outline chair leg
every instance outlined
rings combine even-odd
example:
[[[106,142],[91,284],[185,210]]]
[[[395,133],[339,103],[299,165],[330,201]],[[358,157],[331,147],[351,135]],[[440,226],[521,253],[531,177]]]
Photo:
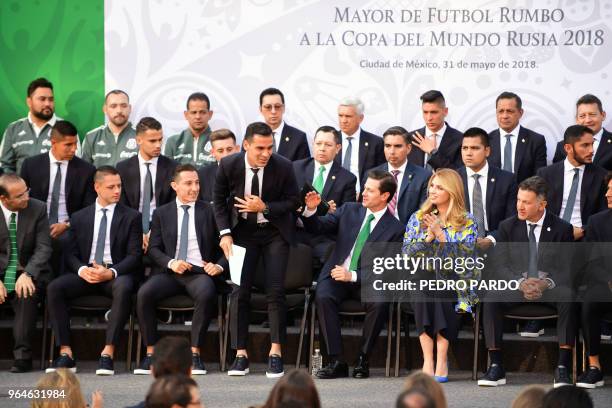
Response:
[[[398,303],[396,314],[395,343],[395,353],[394,372],[394,376],[397,377],[399,376],[400,349],[401,333],[401,303]]]
[[[573,367],[572,372],[572,377],[573,383],[575,386],[577,379],[577,343],[578,345],[577,340],[574,347],[572,347],[572,365]]]
[[[54,356],[55,338],[53,331],[52,330],[50,338],[49,351],[48,367],[52,366]]]
[[[304,308],[303,315],[301,320],[300,329],[298,348],[296,362],[296,368],[299,369],[301,361],[303,345],[308,311],[310,296],[311,295],[307,292],[305,295]]]
[[[133,345],[134,323],[134,317],[133,313],[131,313],[129,318],[128,331],[127,359],[126,366],[128,372],[131,372],[132,366],[132,353]]]
[[[316,305],[313,301],[311,305],[310,329],[310,340],[308,361],[308,372],[312,375],[312,357],[314,350],[315,326],[316,328]]]
[[[394,304],[392,301],[389,306],[388,318],[387,327],[387,350],[386,357],[385,376],[390,377],[391,354],[392,354],[392,338],[393,320],[393,316]]]
[[[142,337],[141,328],[139,324],[137,341],[136,360],[136,365],[137,367],[139,363],[140,364],[141,359],[142,343]]]
[[[230,319],[230,300],[228,296],[226,307],[226,312],[223,333],[223,362],[221,366],[221,371],[226,371],[226,365],[228,353],[228,342]]]
[[[217,318],[218,326],[218,335],[219,357],[219,368],[222,372],[223,352],[223,330],[224,332],[223,324],[224,326],[223,317],[223,295],[219,295],[217,300],[218,312]]]
[[[41,370],[45,369],[45,363],[46,353],[47,341],[48,317],[48,312],[46,304],[46,300],[43,304],[44,311],[43,314],[43,324],[42,329],[43,333],[42,342],[41,352],[40,367]]]
[[[480,305],[477,304],[474,317],[474,345],[473,356],[472,379],[473,381],[477,380],[477,376],[479,352],[479,344],[480,322]]]

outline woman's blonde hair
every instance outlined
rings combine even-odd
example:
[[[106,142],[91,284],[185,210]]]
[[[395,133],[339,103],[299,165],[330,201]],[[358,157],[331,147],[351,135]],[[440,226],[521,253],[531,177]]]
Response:
[[[463,182],[460,176],[455,170],[444,168],[435,171],[428,181],[428,189],[431,188],[434,178],[443,190],[449,193],[449,204],[445,216],[446,222],[459,229],[466,224],[466,217],[467,213],[465,205],[465,196]],[[428,214],[434,211],[435,207],[431,202],[428,196],[419,211],[421,215]]]
[[[541,408],[543,405],[543,401],[546,391],[543,387],[539,386],[528,386],[522,390],[512,403],[512,408]]]
[[[447,403],[442,386],[435,381],[433,377],[421,371],[417,371],[408,376],[404,385],[404,390],[419,390],[431,398],[434,402],[436,408],[447,408]]]
[[[61,368],[53,372],[45,374],[39,381],[37,385],[37,390],[51,391],[56,390],[64,393],[58,398],[42,398],[33,400],[32,404],[32,408],[83,408],[88,405],[81,391],[80,383],[75,374],[67,369]]]

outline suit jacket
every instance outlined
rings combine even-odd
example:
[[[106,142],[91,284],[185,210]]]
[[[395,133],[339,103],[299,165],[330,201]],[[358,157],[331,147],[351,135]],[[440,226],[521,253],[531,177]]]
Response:
[[[337,265],[342,265],[350,253],[355,243],[367,211],[360,203],[346,203],[334,213],[321,216],[301,217],[307,231],[317,234],[337,234],[336,244],[331,255],[321,270],[319,281],[331,278],[330,271]],[[401,243],[404,232],[404,226],[387,210],[371,232],[366,242],[394,242]],[[358,282],[360,282],[371,269],[366,266],[362,267],[361,260],[357,271]]]
[[[168,271],[167,264],[175,257],[178,238],[178,221],[176,200],[172,201],[154,210],[151,226],[151,233],[148,252],[149,257],[159,266],[162,271]],[[229,266],[219,246],[219,233],[216,227],[212,206],[207,202],[197,201],[194,208],[195,218],[196,234],[202,260],[220,265],[226,272]]]
[[[428,183],[432,173],[428,170],[408,162],[406,166],[405,173],[400,186],[398,186],[398,200],[397,204],[399,220],[403,225],[406,225],[411,215],[418,210],[427,197],[428,191]],[[388,162],[376,168],[378,170],[389,171]]]
[[[218,163],[203,166],[198,169],[198,174],[200,186],[199,199],[206,202],[211,203],[213,202],[213,196],[216,174],[218,167]]]
[[[356,201],[356,176],[334,161],[329,171],[321,196],[326,201],[333,200],[339,208],[343,203]],[[298,189],[302,188],[306,182],[312,183],[314,175],[315,161],[313,158],[309,158],[293,162],[293,168],[295,173]]]
[[[286,241],[292,245],[295,241],[295,222],[293,214],[299,205],[297,185],[291,161],[277,154],[273,154],[265,167],[260,197],[268,206],[270,213],[264,217],[275,226]],[[237,225],[239,214],[235,205],[235,197],[244,198],[245,182],[245,151],[225,157],[221,160],[216,175],[213,198],[215,217],[219,231],[230,230]]]
[[[589,285],[597,285],[604,288],[608,286],[608,281],[612,280],[612,272],[609,266],[612,261],[612,209],[606,209],[591,216],[585,232],[585,240],[588,244],[584,245],[583,251],[586,255],[585,260],[586,269],[583,273],[583,282]]]
[[[75,212],[93,203],[97,197],[93,187],[93,180],[96,169],[93,165],[75,156],[74,158],[69,161],[65,178],[65,187],[66,207],[69,217]],[[21,172],[21,176],[24,180],[30,189],[30,197],[35,198],[43,202],[47,202],[50,187],[50,159],[48,153],[45,153],[27,158],[22,165]]]
[[[592,164],[586,164],[581,185],[580,198],[580,209],[583,226],[586,226],[590,216],[606,208],[607,207],[605,196],[606,187],[604,183],[606,172],[604,169]],[[549,190],[547,197],[547,208],[556,215],[561,216],[561,210],[563,198],[564,178],[564,162],[562,161],[540,169],[537,174],[546,180]]]
[[[50,269],[48,263],[52,254],[51,239],[49,233],[49,224],[47,214],[47,207],[45,203],[31,197],[26,208],[18,212],[17,219],[17,238],[18,258],[17,276],[25,270],[36,280],[43,278]],[[3,213],[0,213],[0,281],[4,279],[4,275],[8,264],[10,253],[10,243],[8,227],[5,220]]]
[[[604,128],[597,151],[593,159],[593,164],[603,168],[609,171],[612,171],[612,133],[608,131]],[[553,164],[566,158],[566,153],[563,146],[564,146],[563,139],[557,143],[553,160]]]
[[[383,139],[379,136],[373,134],[363,130],[360,130],[358,154],[358,160],[359,182],[363,183],[369,170],[385,162]],[[335,156],[335,162],[342,166],[342,153]],[[355,146],[353,146],[353,155],[355,150]]]
[[[302,131],[285,123],[283,127],[283,130],[280,136],[281,137],[277,153],[291,161],[309,158],[310,156],[310,152],[307,139],[306,134]]]
[[[489,165],[486,196],[484,205],[487,219],[488,233],[497,240],[497,232],[500,222],[516,214],[517,186],[515,179],[514,174]],[[457,170],[462,179],[465,193],[465,205],[468,212],[472,212],[470,194],[467,181],[467,172],[465,166]]]
[[[546,166],[546,142],[544,136],[522,126],[520,126],[514,160],[514,173],[518,183],[529,177],[536,175],[538,169]],[[501,142],[499,128],[489,133],[491,149],[491,153],[488,160],[491,165],[502,169],[501,160]]]
[[[142,254],[142,226],[140,212],[117,202],[111,223],[110,232],[111,255],[113,262],[112,268],[116,270],[118,275],[135,273],[140,271]],[[75,213],[71,219],[70,237],[68,241],[70,246],[66,259],[66,264],[69,270],[76,274],[81,266],[88,265],[92,248],[95,216],[95,203]]]
[[[120,202],[135,210],[139,210],[139,205],[141,190],[140,171],[138,159],[138,155],[117,163],[117,169],[120,174],[123,183]],[[156,207],[161,206],[175,199],[175,193],[170,185],[177,163],[166,156],[160,155],[157,162],[157,169],[154,190]]]
[[[541,245],[545,243],[573,243],[573,229],[571,225],[547,209],[541,232],[538,247],[538,270],[548,273],[550,278],[558,285],[569,283],[569,267],[571,257],[567,246]],[[522,273],[528,271],[528,232],[526,220],[520,221],[516,215],[499,223],[495,260],[498,265],[498,270],[505,279],[521,279]],[[523,243],[515,246],[511,243]]]
[[[427,163],[435,170],[439,168],[446,168],[457,169],[463,165],[461,154],[461,146],[463,137],[463,133],[453,128],[446,124],[447,127],[436,153],[430,157]],[[413,146],[407,160],[419,167],[424,167],[425,153],[417,147]],[[424,136],[426,131],[425,127],[411,132],[412,135],[417,131]]]

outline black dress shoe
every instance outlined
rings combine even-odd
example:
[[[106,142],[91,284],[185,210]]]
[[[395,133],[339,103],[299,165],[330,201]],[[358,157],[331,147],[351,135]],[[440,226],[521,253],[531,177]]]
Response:
[[[360,355],[353,371],[352,377],[356,378],[368,378],[369,376],[369,363],[366,355],[362,354],[360,354]]]
[[[32,370],[32,360],[18,359],[14,361],[13,365],[10,370],[11,373],[23,373],[28,372]]]
[[[316,377],[320,379],[331,379],[348,377],[348,366],[346,363],[338,361],[339,360],[334,360],[326,366],[322,368],[317,372]]]

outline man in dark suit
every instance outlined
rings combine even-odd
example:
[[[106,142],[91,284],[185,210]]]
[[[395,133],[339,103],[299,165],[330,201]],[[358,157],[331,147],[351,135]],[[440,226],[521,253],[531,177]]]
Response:
[[[14,346],[13,351],[15,360],[10,372],[18,373],[30,371],[32,367],[31,338],[35,328],[37,313],[37,306],[41,298],[40,294],[48,278],[48,262],[52,253],[46,206],[44,202],[29,198],[28,189],[23,179],[14,173],[0,175],[0,205],[2,212],[0,219],[0,304],[11,301],[15,315],[13,327]]]
[[[29,187],[31,197],[47,203],[48,213],[53,250],[51,265],[56,276],[61,273],[62,261],[65,233],[70,225],[70,216],[75,212],[93,203],[96,196],[93,186],[94,166],[75,156],[78,145],[78,137],[77,130],[73,124],[67,121],[58,120],[52,128],[50,137],[51,147],[49,152],[30,157],[24,160],[21,169],[21,176]]]
[[[149,374],[154,347],[158,339],[156,315],[156,304],[163,299],[176,295],[185,294],[192,298],[195,305],[191,330],[192,374],[201,375],[206,374],[206,369],[200,357],[200,350],[211,319],[215,311],[217,287],[225,284],[221,274],[228,269],[228,264],[221,251],[212,206],[208,203],[197,200],[199,193],[199,182],[196,168],[188,164],[176,168],[171,186],[176,193],[176,200],[160,207],[154,212],[152,222],[149,255],[161,271],[150,278],[138,291],[137,309],[140,327],[146,349],[146,356],[134,374]]]
[[[336,156],[335,161],[356,176],[359,188],[363,184],[366,177],[367,171],[385,162],[383,143],[382,139],[378,136],[363,130],[360,126],[364,118],[364,104],[359,98],[353,97],[347,97],[340,101],[338,109],[339,127],[341,131],[342,139],[342,151]]]
[[[588,127],[593,131],[594,139],[594,154],[593,163],[609,171],[612,171],[612,133],[603,128],[603,123],[606,118],[606,113],[603,109],[601,100],[593,94],[587,94],[579,98],[576,104],[576,123]],[[564,141],[560,140],[557,145],[553,160],[553,163],[563,160],[567,155],[564,148]]]
[[[412,144],[418,148],[412,150],[408,157],[409,162],[421,167],[426,167],[432,170],[436,170],[439,168],[450,168],[455,169],[462,166],[460,148],[461,150],[462,133],[448,125],[445,121],[448,111],[443,94],[439,91],[435,90],[430,90],[421,95],[423,120],[425,121],[425,127],[412,132],[413,138]]]
[[[543,135],[537,133],[520,125],[520,120],[523,114],[522,101],[519,96],[511,92],[503,92],[496,98],[496,116],[499,128],[489,133],[491,148],[491,154],[489,158],[489,163],[498,168],[514,173],[518,183],[529,177],[534,176],[539,168],[546,166],[546,141]]]
[[[339,208],[335,213],[321,217],[313,216],[321,199],[317,193],[309,192],[306,197],[306,209],[302,216],[305,227],[316,233],[337,233],[337,242],[333,252],[324,266],[318,279],[317,292],[315,299],[322,330],[329,356],[329,363],[317,373],[317,378],[328,379],[348,376],[348,367],[343,357],[341,331],[338,310],[340,304],[345,300],[352,299],[361,300],[361,283],[371,271],[368,267],[361,268],[361,252],[366,242],[401,242],[405,228],[388,210],[388,205],[395,193],[397,185],[393,176],[387,172],[380,170],[371,170],[364,186],[362,203],[348,203]],[[364,303],[366,312],[359,357],[353,372],[355,378],[369,378],[369,366],[368,359],[387,317],[388,303]]]
[[[94,179],[94,186],[97,196],[96,203],[72,214],[69,239],[70,245],[66,258],[66,267],[69,272],[51,282],[47,289],[49,316],[60,350],[60,355],[46,371],[50,372],[63,367],[76,373],[76,364],[71,348],[69,306],[70,299],[90,295],[100,295],[112,297],[112,305],[106,335],[106,342],[99,361],[98,375],[114,375],[113,361],[114,351],[131,310],[134,279],[141,267],[142,247],[142,228],[140,215],[137,211],[119,203],[121,191],[121,179],[117,170],[109,166],[102,166],[97,169]]]
[[[408,220],[413,213],[418,210],[427,197],[428,183],[431,173],[428,169],[409,163],[407,159],[412,149],[411,138],[407,130],[399,126],[390,127],[383,135],[384,147],[385,155],[387,162],[375,168],[375,169],[389,172],[393,175],[399,187],[389,203],[389,211],[399,220],[402,225],[406,225]]]
[[[320,214],[324,216],[327,212],[332,213],[346,202],[353,202],[356,198],[356,177],[333,160],[341,149],[341,133],[331,126],[323,126],[316,130],[314,141],[314,158],[300,160],[293,163],[297,184],[300,189],[307,183],[311,184],[329,205],[328,211]],[[305,231],[300,221],[298,220],[297,236],[299,241],[311,246],[313,250],[313,258],[319,261],[319,268],[323,263],[330,247],[335,240],[335,236],[327,235],[315,235]]]
[[[302,131],[285,123],[283,117],[285,110],[285,101],[283,93],[279,89],[273,88],[267,88],[261,92],[259,99],[260,104],[259,108],[265,122],[273,130],[274,144],[274,152],[292,161],[308,158],[310,157],[310,153],[306,134]]]
[[[231,256],[233,242],[246,249],[241,278],[231,295],[230,320],[232,347],[237,350],[236,357],[229,371],[228,375],[244,375],[248,373],[248,357],[246,349],[248,338],[249,306],[252,285],[257,265],[261,256],[266,266],[266,291],[268,304],[271,344],[266,375],[271,379],[284,375],[281,346],[286,341],[286,302],[284,292],[284,280],[289,252],[289,245],[295,243],[295,221],[293,213],[298,208],[298,190],[291,162],[279,155],[272,153],[274,142],[271,129],[266,123],[254,122],[247,127],[243,144],[244,151],[221,159],[217,173],[213,198],[216,222],[221,236],[220,245],[227,259]]]
[[[483,378],[477,382],[481,386],[496,386],[506,384],[505,372],[502,361],[503,310],[528,302],[545,303],[555,308],[558,315],[557,322],[557,331],[560,353],[558,365],[555,371],[554,386],[571,385],[571,358],[576,332],[575,312],[569,280],[567,246],[562,246],[558,243],[573,242],[572,226],[547,209],[547,184],[541,177],[535,176],[527,179],[519,184],[517,198],[517,215],[503,221],[499,224],[495,257],[497,278],[518,283],[519,289],[495,293],[489,292],[483,303],[483,320],[486,345],[489,351],[491,364]]]
[[[497,230],[500,222],[516,214],[516,207],[517,185],[513,174],[488,164],[487,159],[490,154],[489,136],[482,128],[470,128],[464,133],[462,145],[462,158],[465,166],[458,169],[464,185],[466,209],[473,214],[478,224],[478,244],[481,249],[488,249],[496,240]]]
[[[151,117],[143,117],[136,126],[136,142],[139,147],[138,154],[117,164],[117,170],[121,176],[122,184],[120,203],[140,212],[143,235],[143,251],[147,251],[149,239],[150,222],[153,211],[158,207],[172,201],[176,195],[169,185],[177,163],[173,160],[160,154],[163,140],[162,126],[157,120]]]
[[[228,129],[219,129],[212,132],[210,137],[211,143],[211,155],[217,160],[212,164],[203,166],[198,169],[198,174],[200,186],[199,200],[211,203],[212,205],[213,199],[214,185],[219,161],[223,158],[231,154],[239,152],[240,148],[236,143],[236,138],[233,132]]]

